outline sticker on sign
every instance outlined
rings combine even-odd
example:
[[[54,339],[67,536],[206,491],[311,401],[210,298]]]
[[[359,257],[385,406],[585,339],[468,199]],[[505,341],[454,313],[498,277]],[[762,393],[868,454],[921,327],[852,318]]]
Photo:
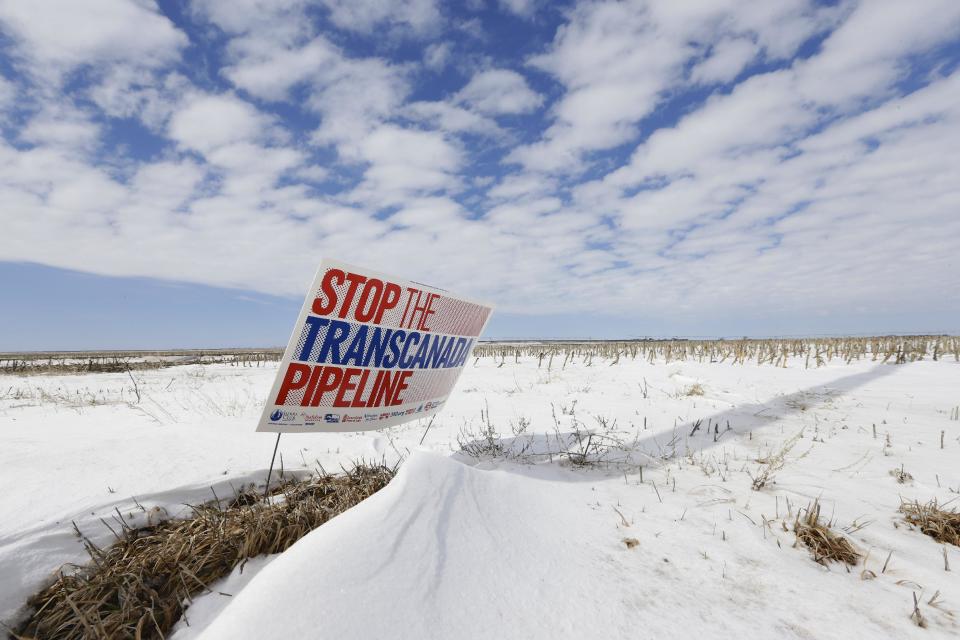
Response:
[[[321,432],[369,430],[382,428],[433,415],[443,406],[492,313],[492,306],[453,295],[446,291],[336,261],[324,259],[305,300],[256,431],[265,432]]]

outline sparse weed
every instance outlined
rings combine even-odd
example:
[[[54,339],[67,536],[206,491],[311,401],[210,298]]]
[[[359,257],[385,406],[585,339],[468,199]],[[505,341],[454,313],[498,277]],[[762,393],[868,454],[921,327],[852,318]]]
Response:
[[[774,481],[776,473],[782,469],[786,463],[787,456],[800,440],[803,433],[803,429],[783,443],[779,450],[758,458],[757,461],[761,466],[754,472],[747,471],[752,482],[751,487],[754,491],[758,491]],[[797,458],[799,459],[805,457],[806,453]]]
[[[917,527],[922,532],[940,542],[960,546],[960,512],[954,509],[948,510],[939,505],[935,498],[929,502],[922,504],[918,501],[909,502],[903,501],[899,509],[907,522]]]
[[[860,557],[859,551],[843,536],[834,532],[830,527],[829,523],[824,523],[820,516],[820,501],[815,501],[804,509],[799,510],[793,524],[793,528],[797,541],[809,549],[815,561],[825,565],[832,561],[842,562],[852,566],[856,565]]]
[[[702,396],[705,394],[703,386],[699,383],[695,383],[687,387],[683,395],[690,396]]]
[[[890,475],[894,477],[896,481],[900,484],[905,484],[913,481],[913,477],[910,473],[905,471],[903,465],[899,468],[891,469],[889,472]]]

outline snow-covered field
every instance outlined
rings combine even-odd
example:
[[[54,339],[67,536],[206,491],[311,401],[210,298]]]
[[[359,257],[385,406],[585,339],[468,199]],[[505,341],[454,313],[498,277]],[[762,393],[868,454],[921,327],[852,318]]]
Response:
[[[377,433],[284,435],[280,442],[284,472],[332,469],[360,458],[405,459],[398,477],[385,490],[310,534],[281,556],[250,563],[194,602],[173,634],[177,638],[376,638],[685,638],[695,637],[790,638],[958,637],[960,624],[960,548],[943,546],[902,522],[900,499],[947,502],[960,496],[960,365],[951,359],[895,365],[864,361],[806,369],[799,360],[786,367],[689,362],[579,361],[548,371],[531,358],[502,364],[487,358],[467,368],[454,395],[429,430],[424,420]],[[64,564],[87,559],[71,523],[96,542],[107,544],[112,536],[100,518],[137,511],[139,520],[183,514],[186,505],[228,495],[242,483],[263,482],[275,436],[252,432],[276,369],[271,366],[196,365],[124,374],[0,377],[0,621],[13,622],[27,599]],[[790,532],[795,514],[817,498],[836,532],[844,533],[868,559],[856,567],[818,565]],[[926,629],[911,619],[916,594]],[[752,485],[767,469],[769,482],[757,491]],[[910,474],[901,484],[892,469]]]

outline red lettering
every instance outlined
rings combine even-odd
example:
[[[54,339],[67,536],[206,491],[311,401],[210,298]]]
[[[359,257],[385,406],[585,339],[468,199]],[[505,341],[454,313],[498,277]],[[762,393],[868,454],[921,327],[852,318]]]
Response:
[[[380,381],[380,386],[376,389],[376,394],[373,398],[373,407],[386,406],[393,394],[392,372],[388,371],[381,371],[382,377]]]
[[[425,300],[421,306],[421,299],[423,299],[423,292],[417,291],[417,299],[410,314],[410,319],[407,325],[408,329],[416,321],[416,326],[418,330],[425,330],[426,312],[432,302],[432,299],[438,294],[426,294]]]
[[[338,387],[343,377],[343,370],[337,367],[329,366],[322,368],[324,369],[310,406],[319,406],[322,400],[323,394]]]
[[[358,301],[355,313],[356,320],[360,322],[368,322],[375,314],[379,306],[383,291],[383,282],[378,279],[370,279],[367,282]]]
[[[357,384],[350,381],[355,377],[361,374],[361,369],[355,368],[347,368],[344,374],[337,394],[333,403],[333,407],[346,407],[350,406],[350,402],[344,398],[346,392],[356,389]]]
[[[380,390],[382,386],[384,375],[388,373],[388,372],[382,370],[377,372],[374,382],[366,403],[366,407],[374,407],[378,406],[377,401],[377,397],[380,393]]]
[[[364,369],[361,374],[360,379],[357,384],[357,392],[349,406],[354,407],[362,407],[366,405],[361,398],[362,394],[365,389],[367,380],[371,371]]]
[[[413,299],[414,294],[417,294],[419,300],[419,292],[416,288],[407,287],[408,297],[407,301],[399,326],[404,328],[407,318],[407,313],[410,307],[411,302]]]
[[[326,297],[326,301],[323,301],[320,296],[316,297],[312,304],[312,312],[318,315],[326,315],[333,311],[337,304],[337,294],[335,288],[343,284],[346,276],[342,270],[336,269],[330,269],[325,273],[321,282],[321,291]]]
[[[384,314],[387,310],[392,309],[398,304],[401,293],[401,288],[397,284],[386,282],[384,292],[380,299],[380,303],[373,321],[378,324],[381,322]]]
[[[391,395],[390,405],[399,405],[403,402],[399,396],[400,392],[407,389],[407,381],[413,372],[411,371],[405,371],[400,373],[396,378],[396,382]]]
[[[314,393],[323,367],[319,366],[314,366],[305,392],[300,405],[305,407],[310,405],[310,401]]]
[[[349,273],[345,275],[348,283],[349,281],[349,286],[338,314],[338,317],[342,319],[346,318],[350,308],[358,286],[366,282],[366,278],[358,274]]]
[[[304,387],[307,383],[310,377],[311,369],[309,365],[297,363],[290,363],[286,371],[276,400],[274,404],[280,405],[284,405],[290,391],[296,390]]]
[[[428,332],[431,330],[426,325],[428,318],[428,316],[435,313],[435,311],[432,307],[433,302],[440,297],[438,294],[434,294],[430,293],[428,297],[419,327],[420,330]]]

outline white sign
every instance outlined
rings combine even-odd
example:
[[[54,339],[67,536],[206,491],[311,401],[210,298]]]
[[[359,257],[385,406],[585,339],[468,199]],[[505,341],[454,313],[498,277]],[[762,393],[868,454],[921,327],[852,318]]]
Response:
[[[471,301],[438,289],[330,260],[323,261],[305,300],[257,429],[262,432],[328,432],[378,429],[429,416],[440,409],[451,392],[492,313],[492,306]]]

